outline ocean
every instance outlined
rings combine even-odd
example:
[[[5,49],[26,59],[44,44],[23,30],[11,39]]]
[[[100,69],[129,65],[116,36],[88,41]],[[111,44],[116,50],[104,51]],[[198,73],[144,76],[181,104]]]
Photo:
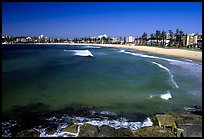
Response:
[[[202,106],[202,62],[181,58],[177,58],[170,56],[158,55],[129,49],[115,48],[108,48],[97,46],[62,45],[34,44],[22,44],[8,45],[2,45],[2,114],[4,118],[2,125],[2,136],[12,136],[12,132],[9,128],[17,125],[18,121],[25,117],[30,113],[35,114],[39,117],[39,113],[47,116],[52,121],[55,114],[59,112],[65,117],[72,119],[80,119],[90,123],[101,124],[105,123],[111,125],[111,119],[98,119],[94,119],[94,114],[103,115],[117,115],[119,119],[118,122],[129,122],[130,128],[135,130],[145,124],[144,119],[138,118],[140,114],[147,118],[150,115],[158,113],[175,112],[179,112],[183,113],[185,108],[191,107],[195,105]],[[84,106],[91,108],[92,119],[86,115],[81,116],[76,114],[71,116],[73,107]],[[31,124],[33,127],[42,130],[39,125]],[[46,136],[44,132],[40,136]],[[69,114],[65,112],[69,109]],[[131,119],[128,115],[132,115]],[[117,127],[115,124],[113,127]]]

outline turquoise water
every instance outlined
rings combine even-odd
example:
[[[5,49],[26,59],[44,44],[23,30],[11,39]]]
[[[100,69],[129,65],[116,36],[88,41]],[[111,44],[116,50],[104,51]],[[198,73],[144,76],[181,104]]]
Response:
[[[25,106],[32,104],[42,103],[48,106],[48,110],[52,111],[62,109],[70,106],[73,104],[85,104],[100,108],[113,112],[125,112],[151,114],[161,112],[173,111],[178,112],[182,111],[185,106],[202,105],[202,63],[197,61],[193,61],[185,59],[151,54],[143,52],[127,49],[106,48],[97,46],[52,45],[3,45],[2,70],[2,112],[8,112],[13,110],[17,106]],[[86,56],[87,52],[91,52],[93,56]]]

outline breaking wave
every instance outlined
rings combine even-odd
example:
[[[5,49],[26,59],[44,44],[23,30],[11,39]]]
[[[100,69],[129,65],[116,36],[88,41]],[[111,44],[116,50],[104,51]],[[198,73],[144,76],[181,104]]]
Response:
[[[176,60],[165,58],[160,57],[156,56],[154,56],[142,54],[130,52],[126,52],[125,50],[121,50],[118,52],[124,52],[122,53],[130,54],[136,56],[144,57],[147,58],[160,59],[165,60],[171,62],[176,61]]]
[[[168,72],[170,76],[172,81],[176,88],[178,88],[178,86],[174,80],[173,81],[173,76],[170,72],[168,68],[160,64],[155,62],[150,62],[157,65],[161,68],[166,69],[164,70],[168,71]]]
[[[166,94],[162,94],[159,96],[163,99],[167,100],[171,98],[172,98],[172,97],[169,91],[168,90]]]
[[[63,50],[65,51],[74,52],[74,55],[79,56],[88,56],[93,57],[93,54],[88,50]]]
[[[90,118],[82,117],[75,117],[73,118],[68,116],[65,118],[75,120],[79,120],[79,122],[74,124],[77,125],[78,125],[77,133],[63,132],[62,133],[62,129],[68,126],[68,124],[66,124],[59,126],[58,127],[55,133],[51,135],[46,134],[46,129],[35,128],[36,130],[40,132],[40,137],[65,137],[70,136],[77,137],[79,133],[80,129],[80,127],[84,124],[90,124],[95,126],[99,126],[99,127],[103,125],[107,125],[116,129],[123,128],[129,128],[133,131],[135,131],[139,128],[147,126],[152,126],[153,124],[150,119],[151,118],[148,118],[142,122],[128,122],[127,119],[123,118],[118,119],[114,120],[102,119]],[[54,118],[56,121],[56,117],[48,119],[48,120],[52,121]]]
[[[57,126],[56,128],[52,134],[47,134],[47,130],[49,127],[41,125],[42,126],[36,126],[32,128],[40,133],[40,137],[77,137],[79,133],[80,129],[81,126],[85,124],[89,124],[100,127],[100,126],[105,125],[107,125],[111,127],[116,129],[123,128],[129,128],[133,131],[135,131],[139,128],[147,126],[152,126],[153,124],[150,119],[150,118],[147,117],[144,121],[140,122],[132,122],[123,117],[121,117],[117,119],[110,119],[103,117],[105,118],[89,118],[85,117],[73,116],[64,115],[60,117],[57,117],[53,116],[46,118],[47,123],[56,124]],[[17,122],[13,121],[9,121],[7,122],[3,122],[2,125],[2,131],[6,129],[6,131],[2,132],[2,137],[11,137],[10,130],[9,128],[15,125],[16,125]],[[78,122],[72,123],[77,126],[77,133],[73,133],[64,131],[62,130],[70,125],[71,124],[67,121],[71,121],[74,120]],[[110,115],[114,114],[114,113],[106,111],[103,111],[102,114],[106,114]]]
[[[162,99],[167,100],[172,98],[172,96],[169,90],[168,89],[167,93],[158,95],[150,95],[149,98],[150,99],[154,97],[160,97]]]
[[[142,57],[155,59],[159,59],[164,60],[170,62],[170,64],[174,65],[179,66],[189,71],[190,69],[190,73],[198,76],[200,75],[201,72],[202,74],[202,64],[199,64],[193,63],[193,61],[189,59],[185,59],[185,61],[176,60],[172,59],[166,58],[155,56],[148,55],[135,53],[131,52],[128,52],[124,50],[120,50],[119,52],[120,52],[136,56]]]

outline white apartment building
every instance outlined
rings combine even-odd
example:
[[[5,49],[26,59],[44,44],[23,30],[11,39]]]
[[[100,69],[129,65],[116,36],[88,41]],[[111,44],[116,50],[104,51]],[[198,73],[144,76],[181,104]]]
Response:
[[[131,43],[133,43],[135,39],[133,36],[130,36],[126,38],[126,42]]]

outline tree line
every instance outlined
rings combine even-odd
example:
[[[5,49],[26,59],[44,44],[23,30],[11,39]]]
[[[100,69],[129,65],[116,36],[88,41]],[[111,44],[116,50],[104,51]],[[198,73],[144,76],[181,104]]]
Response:
[[[147,38],[147,34],[148,33],[144,32],[141,38],[146,41],[151,40],[156,40],[156,45],[159,46],[165,46],[165,40],[167,39],[166,36],[167,38],[167,33],[169,33],[169,39],[168,37],[169,43],[168,45],[171,46],[175,46],[182,47],[183,45],[183,36],[185,35],[183,31],[180,29],[176,29],[175,33],[171,30],[170,30],[167,32],[163,30],[162,31],[158,30],[155,31],[157,32],[150,34],[150,36],[151,37]]]

